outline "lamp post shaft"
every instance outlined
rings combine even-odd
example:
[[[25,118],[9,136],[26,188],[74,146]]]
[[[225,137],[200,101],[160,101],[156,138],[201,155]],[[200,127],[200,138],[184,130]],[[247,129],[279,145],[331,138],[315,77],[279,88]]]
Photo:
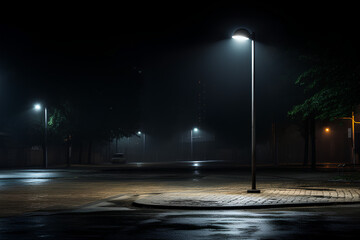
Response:
[[[48,163],[47,146],[47,130],[48,126],[47,117],[47,109],[45,106],[44,111],[44,168],[47,168],[48,167]]]
[[[355,128],[354,130],[355,125],[354,112],[352,112],[352,157],[353,165],[357,164],[356,163],[356,157],[355,142]]]
[[[246,192],[250,193],[261,193],[259,192],[261,191],[256,189],[256,143],[255,112],[255,42],[253,38],[251,41],[251,69],[251,100],[251,160],[252,184],[252,188]]]
[[[193,158],[193,132],[192,134],[193,130],[191,130],[190,133],[190,159],[192,162]]]
[[[252,115],[251,119],[252,119],[251,127],[252,131],[251,135],[252,139],[251,144],[251,158],[252,164],[251,162],[252,168],[252,189],[256,189],[256,171],[255,167],[256,167],[255,163],[256,159],[256,151],[255,128],[255,66],[254,55],[255,51],[254,40],[251,41],[252,48],[251,52],[252,58],[252,74],[251,72],[252,80],[252,108],[251,106]]]
[[[145,157],[146,147],[146,135],[147,134],[143,133],[143,161],[145,161]]]

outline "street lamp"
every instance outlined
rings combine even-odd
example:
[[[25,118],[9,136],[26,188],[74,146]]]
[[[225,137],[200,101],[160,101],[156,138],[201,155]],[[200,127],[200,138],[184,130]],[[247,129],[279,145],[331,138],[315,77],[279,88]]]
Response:
[[[239,41],[244,41],[251,40],[251,60],[252,66],[251,77],[252,81],[251,88],[251,123],[251,157],[252,179],[252,188],[246,192],[250,193],[260,193],[260,190],[256,189],[256,164],[255,160],[256,160],[255,154],[256,152],[255,129],[255,36],[254,32],[250,33],[250,31],[244,28],[239,28],[233,33],[232,38]]]
[[[142,160],[143,162],[145,158],[146,144],[146,134],[140,131],[138,131],[137,133],[138,137],[139,135],[141,139],[142,137],[143,142],[142,144],[143,146],[142,153],[143,157],[142,155]]]
[[[193,134],[194,132],[198,132],[200,130],[196,127],[194,127],[194,128],[190,130],[190,146],[191,160],[193,160]]]
[[[47,109],[48,108],[44,107],[44,143],[43,150],[44,164],[44,168],[47,168],[48,164],[47,146],[47,124],[48,126],[47,117]],[[34,110],[36,111],[40,111],[42,108],[40,104],[35,104],[34,106]]]

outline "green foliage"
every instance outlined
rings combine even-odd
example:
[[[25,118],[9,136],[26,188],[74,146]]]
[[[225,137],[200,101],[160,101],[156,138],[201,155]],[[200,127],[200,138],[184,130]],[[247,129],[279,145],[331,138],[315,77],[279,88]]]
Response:
[[[358,94],[360,89],[360,66],[357,61],[353,61],[351,57],[343,58],[343,57],[327,55],[320,56],[311,56],[303,57],[309,65],[309,68],[301,74],[299,76],[295,82],[295,84],[304,89],[305,99],[303,103],[294,106],[292,110],[288,112],[288,115],[293,118],[298,117],[305,119],[309,117],[314,117],[315,119],[330,120],[340,117],[350,116],[353,109],[360,104],[360,95]]]
[[[69,120],[68,115],[69,115],[64,106],[66,105],[65,103],[63,106],[53,107],[51,107],[48,111],[48,133],[49,137],[55,140],[57,139],[62,141],[64,139],[69,135],[71,131],[69,127]]]
[[[64,122],[66,122],[66,116],[60,109],[54,108],[53,108],[49,115],[48,120],[48,126],[50,131],[54,131],[56,132],[61,131],[62,127],[63,129]]]

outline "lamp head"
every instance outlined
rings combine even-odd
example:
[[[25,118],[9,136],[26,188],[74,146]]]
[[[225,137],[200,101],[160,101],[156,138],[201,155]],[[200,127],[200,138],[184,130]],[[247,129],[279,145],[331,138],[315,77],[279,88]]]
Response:
[[[250,40],[248,39],[254,40],[254,33],[250,33],[250,31],[244,28],[239,28],[235,30],[232,36],[233,39],[238,40]]]
[[[41,105],[39,104],[35,104],[34,106],[34,110],[38,111],[41,110]]]

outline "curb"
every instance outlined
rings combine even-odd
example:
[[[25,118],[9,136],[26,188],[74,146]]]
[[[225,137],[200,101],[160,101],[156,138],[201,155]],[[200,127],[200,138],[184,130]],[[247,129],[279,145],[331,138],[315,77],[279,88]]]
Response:
[[[279,204],[257,205],[251,205],[247,206],[243,205],[237,206],[213,206],[209,207],[205,206],[180,206],[164,205],[148,204],[142,203],[138,203],[135,201],[131,204],[135,207],[154,209],[173,209],[182,210],[180,209],[187,210],[223,210],[246,209],[269,209],[278,208],[301,207],[324,206],[339,205],[343,205],[360,204],[360,201],[346,202],[336,202],[308,203],[286,204]]]

